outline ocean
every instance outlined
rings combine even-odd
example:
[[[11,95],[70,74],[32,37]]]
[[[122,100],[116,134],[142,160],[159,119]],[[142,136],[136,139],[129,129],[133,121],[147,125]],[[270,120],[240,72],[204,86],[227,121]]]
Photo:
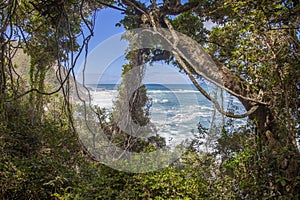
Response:
[[[147,94],[151,102],[150,113],[150,120],[155,126],[158,134],[166,139],[167,145],[174,146],[184,141],[191,140],[197,135],[199,123],[209,130],[213,127],[215,132],[222,129],[226,118],[214,110],[214,105],[203,96],[193,85],[183,84],[146,84]],[[113,111],[114,103],[118,95],[118,85],[114,84],[100,84],[98,85],[89,85],[92,105],[97,105],[101,108],[105,108],[109,111]],[[235,113],[244,113],[243,105],[235,98],[215,87],[204,84],[201,86],[212,96],[216,98],[221,106],[226,110],[231,108],[235,108]],[[246,122],[244,119],[236,121],[238,126]]]

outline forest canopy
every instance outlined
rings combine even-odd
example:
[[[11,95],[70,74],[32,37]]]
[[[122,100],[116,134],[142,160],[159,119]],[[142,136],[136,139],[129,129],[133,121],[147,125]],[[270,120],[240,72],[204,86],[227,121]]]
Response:
[[[300,105],[300,28],[300,2],[296,0],[263,1],[207,0],[154,0],[148,1],[126,0],[111,1],[89,0],[5,0],[0,2],[0,155],[0,198],[5,199],[204,199],[297,199],[300,195],[299,113]],[[127,116],[109,115],[101,108],[92,108],[98,117],[97,127],[101,128],[109,139],[119,147],[134,152],[151,152],[164,147],[165,143],[160,136],[149,139],[138,139],[121,130],[119,122],[133,123],[143,126],[149,123],[149,107],[146,87],[141,87],[132,92],[128,86],[134,81],[139,84],[143,75],[143,68],[139,70],[140,76],[133,80],[125,76],[127,72],[145,64],[150,64],[158,61],[173,65],[187,76],[200,93],[213,103],[216,111],[226,116],[227,122],[216,135],[212,153],[200,151],[201,141],[207,137],[207,130],[199,124],[198,132],[199,138],[194,141],[182,158],[162,170],[143,174],[132,174],[112,169],[98,162],[82,144],[74,128],[74,108],[71,104],[75,80],[74,68],[80,55],[87,55],[89,51],[88,44],[94,33],[96,13],[102,9],[113,9],[122,13],[123,19],[115,26],[122,26],[128,31],[140,28],[148,28],[154,32],[158,29],[168,29],[174,40],[169,51],[156,48],[146,48],[125,52],[128,63],[122,66],[124,79],[119,90],[119,98],[115,103],[115,110],[122,109],[129,93],[133,94],[129,99],[130,111]],[[234,109],[225,111],[218,103],[199,83],[202,78],[207,79],[238,99],[246,110],[244,114],[236,114]],[[199,55],[205,53],[218,71],[218,77],[222,82],[222,86],[215,81],[216,73]],[[247,117],[248,122],[240,128],[234,127],[234,119]],[[184,34],[189,38],[176,42],[177,33]],[[209,21],[215,25],[212,29],[207,29],[204,24]],[[166,34],[164,40],[170,40]]]

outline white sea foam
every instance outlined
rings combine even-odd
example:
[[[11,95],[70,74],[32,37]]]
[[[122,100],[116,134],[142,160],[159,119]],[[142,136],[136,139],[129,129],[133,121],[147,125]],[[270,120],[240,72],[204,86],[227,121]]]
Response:
[[[93,104],[98,106],[102,108],[112,109],[114,100],[117,96],[117,94],[118,94],[116,90],[105,90],[101,91],[91,91],[92,103]]]
[[[175,90],[171,91],[167,90],[148,90],[147,93],[152,100],[152,105],[150,108],[150,120],[155,126],[160,136],[165,137],[167,144],[173,146],[180,143],[185,140],[193,137],[192,131],[197,131],[197,127],[199,122],[208,124],[210,122],[213,115],[214,108],[212,103],[205,99],[198,91],[192,90]],[[94,90],[90,91],[92,99],[92,104],[97,105],[102,108],[106,108],[110,110],[113,108],[113,102],[116,98],[118,94],[118,90],[107,90],[103,89],[101,90]],[[237,99],[233,99],[233,104],[240,104]],[[225,98],[225,106],[231,101],[227,98]],[[216,121],[221,121],[220,119]]]
[[[159,99],[155,98],[151,100],[153,101],[151,102],[155,103],[159,103],[164,104],[162,103],[167,103],[170,101],[167,99]]]
[[[195,93],[195,94],[199,93],[199,91],[191,90],[151,90],[146,92],[148,93],[146,94],[158,94],[171,93],[175,93],[173,94],[178,93]]]

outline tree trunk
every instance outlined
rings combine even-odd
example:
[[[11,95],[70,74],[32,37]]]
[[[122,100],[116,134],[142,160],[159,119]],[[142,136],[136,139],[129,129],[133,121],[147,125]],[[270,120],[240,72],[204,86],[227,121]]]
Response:
[[[286,128],[284,124],[280,124],[275,113],[271,110],[271,105],[263,105],[247,99],[258,99],[258,92],[250,89],[249,83],[243,81],[227,68],[221,64],[219,64],[222,74],[224,86],[235,93],[233,95],[237,97],[248,112],[254,105],[259,104],[258,109],[248,117],[255,123],[257,130],[257,135],[261,143],[262,152],[260,152],[266,161],[267,165],[262,167],[265,172],[270,175],[268,186],[276,195],[290,198],[299,195],[300,189],[296,177],[300,175],[300,157],[299,150],[296,143],[296,136],[294,131]],[[235,94],[239,94],[241,96],[236,96]]]
[[[263,166],[268,168],[263,170],[269,175],[269,188],[279,197],[291,198],[299,195],[299,186],[297,182],[297,178],[300,174],[300,166],[299,159],[300,161],[300,156],[298,148],[296,144],[296,139],[294,134],[288,130],[281,129],[282,125],[276,119],[272,110],[265,106],[260,106],[249,118],[256,122],[258,136],[262,145],[263,153],[262,153],[267,163],[267,166]]]
[[[5,36],[4,38],[5,29],[3,29],[2,31],[1,29],[0,42],[1,47],[0,52],[0,65],[1,63],[0,70],[0,117],[3,117],[5,109],[4,108],[4,103],[6,96],[6,83],[5,66]]]
[[[300,176],[300,154],[297,146],[296,139],[295,127],[286,128],[286,125],[279,121],[278,118],[269,103],[264,104],[259,96],[259,91],[250,88],[249,83],[237,76],[221,63],[214,59],[219,69],[219,73],[222,78],[222,82],[227,91],[238,98],[248,112],[253,106],[259,105],[256,111],[249,115],[249,119],[255,123],[257,130],[257,134],[261,144],[262,152],[260,152],[266,161],[267,165],[262,166],[263,170],[270,175],[268,184],[270,189],[279,197],[284,197],[289,198],[298,196],[300,190],[298,177]],[[195,65],[201,69],[201,64],[199,61],[199,65]],[[290,121],[287,118],[286,121]]]

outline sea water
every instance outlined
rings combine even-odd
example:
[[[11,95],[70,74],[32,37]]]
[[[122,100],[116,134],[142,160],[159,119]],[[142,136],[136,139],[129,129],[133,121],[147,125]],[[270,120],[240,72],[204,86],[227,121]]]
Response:
[[[213,126],[221,129],[224,124],[224,116],[217,112],[213,104],[202,95],[193,85],[183,84],[167,84],[162,85],[158,84],[147,84],[146,86],[148,99],[151,105],[150,110],[150,121],[155,127],[157,131],[157,134],[165,138],[168,145],[175,145],[180,143],[185,140],[190,140],[194,138],[198,131],[199,123],[205,128],[209,129]],[[100,107],[112,111],[114,107],[114,102],[118,96],[118,85],[112,84],[101,84],[97,85],[90,85],[91,103]],[[219,90],[214,87],[210,87],[206,85],[202,85],[205,90],[212,96],[217,99],[220,105],[226,110],[229,108],[229,104],[235,107],[236,113],[240,113],[244,112],[243,107],[238,100],[227,95],[223,91]],[[239,122],[242,124],[243,120]]]

